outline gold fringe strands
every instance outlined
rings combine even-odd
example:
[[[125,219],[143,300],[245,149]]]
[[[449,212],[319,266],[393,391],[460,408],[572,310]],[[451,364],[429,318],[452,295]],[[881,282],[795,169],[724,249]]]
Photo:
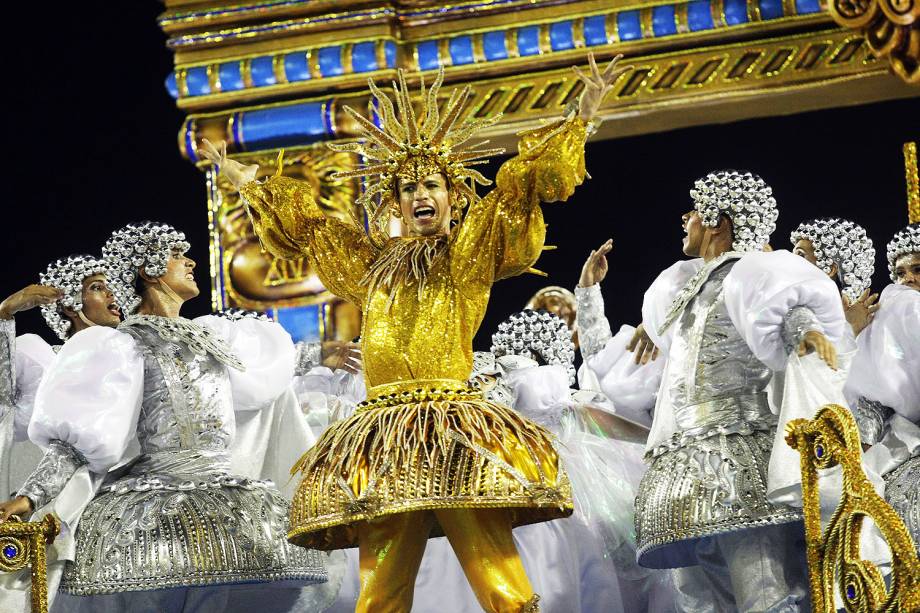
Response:
[[[385,244],[388,233],[389,210],[394,201],[398,179],[417,181],[436,172],[444,174],[459,197],[454,204],[459,207],[478,201],[475,185],[490,185],[491,181],[470,166],[487,163],[489,157],[503,153],[503,148],[484,148],[488,141],[466,145],[477,133],[499,121],[501,114],[483,118],[468,118],[461,122],[460,117],[470,96],[470,85],[451,92],[444,114],[439,112],[438,95],[445,76],[441,68],[431,88],[426,90],[423,77],[420,88],[421,107],[417,115],[411,99],[404,72],[398,70],[398,82],[392,82],[393,100],[368,80],[373,101],[369,110],[379,118],[380,127],[352,108],[345,105],[344,110],[356,123],[362,141],[329,145],[333,150],[357,153],[367,162],[361,167],[332,175],[336,179],[360,177],[366,179],[366,190],[357,200],[366,210],[371,230],[372,241],[379,246]]]
[[[559,469],[551,434],[508,408],[484,399],[481,391],[458,381],[441,379],[399,382],[370,388],[369,397],[351,417],[330,427],[294,468],[304,476],[292,505],[291,542],[326,549],[350,545],[355,535],[349,527],[358,521],[390,513],[439,508],[487,508],[506,507],[515,509],[515,526],[568,515],[571,511],[570,485],[564,472]]]
[[[361,283],[368,288],[368,293],[372,295],[379,287],[385,287],[389,292],[389,298],[386,307],[388,311],[395,296],[394,287],[416,283],[419,299],[425,287],[430,266],[437,256],[445,251],[447,244],[447,238],[443,236],[433,238],[419,238],[390,242],[384,251],[368,270]]]

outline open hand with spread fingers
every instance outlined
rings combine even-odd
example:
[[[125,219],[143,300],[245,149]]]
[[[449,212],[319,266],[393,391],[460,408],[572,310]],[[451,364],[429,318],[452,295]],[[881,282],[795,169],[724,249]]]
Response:
[[[596,115],[603,100],[621,74],[625,73],[630,68],[623,66],[618,66],[618,62],[622,59],[623,55],[616,55],[602,72],[598,68],[593,53],[588,53],[590,71],[588,75],[578,67],[571,67],[579,79],[585,85],[579,101],[579,117],[586,122],[591,121]]]
[[[227,147],[226,142],[222,141],[216,146],[207,139],[202,139],[202,146],[198,151],[200,156],[207,159],[218,167],[219,172],[223,175],[238,189],[255,179],[258,171],[258,165],[245,165],[227,157]]]
[[[870,289],[866,289],[860,297],[854,301],[850,301],[846,295],[842,295],[845,316],[855,335],[859,335],[862,330],[870,324],[880,306],[878,303],[879,293],[870,294]]]
[[[644,325],[640,324],[636,329],[633,336],[627,345],[626,349],[635,353],[635,363],[643,365],[658,358],[659,354],[659,349],[650,338],[645,330]]]
[[[323,365],[333,370],[343,369],[352,374],[359,374],[363,367],[362,357],[360,345],[352,342],[334,341],[326,341],[322,343],[322,351],[321,356]]]

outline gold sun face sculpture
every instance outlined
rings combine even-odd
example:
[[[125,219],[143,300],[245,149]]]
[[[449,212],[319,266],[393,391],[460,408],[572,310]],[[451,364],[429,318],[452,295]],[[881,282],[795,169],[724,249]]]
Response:
[[[477,200],[475,186],[492,184],[489,180],[471,166],[487,163],[489,157],[503,153],[502,148],[483,148],[487,141],[466,145],[477,133],[499,121],[501,114],[483,118],[470,118],[457,123],[470,94],[470,85],[452,91],[443,116],[439,113],[438,96],[444,77],[443,67],[428,91],[422,79],[421,86],[422,107],[417,115],[412,104],[403,70],[398,70],[398,83],[392,83],[395,103],[369,79],[368,83],[380,122],[380,127],[347,105],[344,109],[357,123],[362,140],[358,142],[328,145],[334,150],[358,153],[367,162],[357,169],[337,173],[334,178],[364,177],[367,182],[365,192],[356,200],[366,209],[372,238],[386,238],[390,209],[395,201],[398,180],[418,181],[431,174],[442,173],[448,180],[456,196],[453,206],[460,208]]]

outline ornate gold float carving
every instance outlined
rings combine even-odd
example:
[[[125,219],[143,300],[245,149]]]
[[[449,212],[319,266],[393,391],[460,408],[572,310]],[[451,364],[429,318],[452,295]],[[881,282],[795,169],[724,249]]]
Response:
[[[22,522],[15,518],[0,524],[0,572],[17,572],[28,566],[31,567],[31,610],[35,613],[48,613],[48,604],[46,554],[45,546],[51,544],[60,532],[60,524],[55,516],[48,514],[39,522]]]
[[[819,613],[835,612],[834,595],[838,588],[847,612],[896,612],[920,610],[920,562],[913,542],[901,518],[875,491],[862,469],[859,432],[855,420],[848,409],[838,405],[826,405],[820,409],[813,420],[796,419],[786,426],[785,441],[800,452],[805,524],[813,610]],[[860,557],[860,536],[865,518],[871,518],[889,545],[892,555],[891,587],[888,591],[879,569]],[[818,471],[839,465],[843,468],[843,489],[841,501],[822,536],[818,487]]]
[[[832,0],[828,5],[829,13],[837,23],[843,26],[863,33],[873,52],[878,56],[888,60],[894,72],[907,82],[916,85],[920,84],[920,0]]]

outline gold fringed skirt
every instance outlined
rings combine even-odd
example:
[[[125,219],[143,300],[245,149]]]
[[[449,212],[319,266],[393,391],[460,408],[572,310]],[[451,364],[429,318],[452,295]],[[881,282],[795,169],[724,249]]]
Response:
[[[456,380],[419,380],[372,387],[366,400],[350,418],[331,425],[291,471],[303,475],[292,503],[289,542],[313,549],[330,550],[357,546],[356,523],[390,514],[445,508],[507,508],[511,513],[513,527],[569,516],[573,510],[570,482],[558,462],[551,434],[509,408],[484,399],[481,392]],[[440,528],[436,526],[430,536],[441,536]]]

